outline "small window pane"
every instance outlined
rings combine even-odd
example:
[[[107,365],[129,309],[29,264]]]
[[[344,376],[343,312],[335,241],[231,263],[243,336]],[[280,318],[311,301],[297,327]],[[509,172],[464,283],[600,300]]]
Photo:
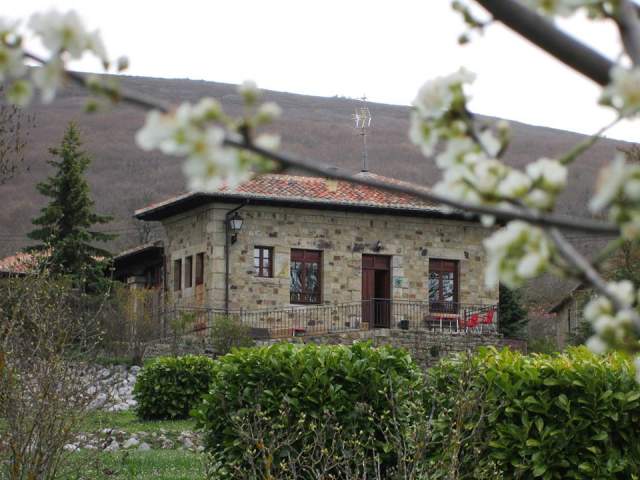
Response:
[[[189,256],[185,258],[185,278],[184,280],[185,288],[191,288],[193,279],[192,281],[193,268],[192,270],[193,262],[193,257]]]
[[[182,261],[183,260],[179,259],[178,260],[174,260],[174,267],[173,271],[174,283],[174,291],[176,291],[181,290],[182,286],[181,284],[182,272]]]

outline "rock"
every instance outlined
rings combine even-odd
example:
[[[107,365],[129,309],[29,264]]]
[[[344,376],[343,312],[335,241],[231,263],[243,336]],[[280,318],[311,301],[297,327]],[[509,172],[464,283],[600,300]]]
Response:
[[[132,399],[128,399],[126,402],[127,405],[131,408],[137,406],[138,402],[137,401]]]
[[[141,367],[136,365],[132,366],[131,365],[129,372],[135,375],[140,371]]]
[[[130,437],[122,446],[122,448],[127,449],[140,445],[140,441],[135,437]]]
[[[115,440],[113,440],[104,450],[108,452],[113,452],[118,451],[120,447],[117,441]]]
[[[111,376],[112,374],[110,370],[106,368],[105,368],[101,370],[98,375],[100,378],[105,379]]]
[[[138,446],[138,450],[141,451],[147,451],[151,450],[151,446],[145,442],[143,442]]]
[[[200,445],[201,446],[196,447],[195,451],[199,453],[202,453],[205,449],[205,447]]]
[[[107,395],[103,393],[101,393],[97,395],[97,397],[89,404],[88,408],[91,409],[96,409],[104,407],[107,402]]]
[[[183,447],[186,449],[192,449],[194,446],[193,441],[188,437],[184,437],[182,440]]]
[[[172,449],[174,448],[174,444],[171,440],[167,439],[164,439],[161,444],[161,448],[164,449]]]
[[[65,445],[64,445],[63,449],[66,451],[75,452],[73,451],[79,450],[79,446],[76,444],[67,444]]]

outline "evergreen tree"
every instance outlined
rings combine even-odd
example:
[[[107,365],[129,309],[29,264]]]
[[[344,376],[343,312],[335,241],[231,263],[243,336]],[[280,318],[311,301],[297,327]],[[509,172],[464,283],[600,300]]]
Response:
[[[116,236],[94,231],[93,226],[110,222],[113,217],[95,214],[94,205],[84,173],[91,161],[87,153],[82,149],[78,129],[74,123],[70,123],[60,145],[54,148],[49,148],[49,152],[57,158],[47,162],[56,168],[56,173],[37,185],[37,190],[43,195],[50,198],[50,202],[32,222],[37,227],[27,236],[42,243],[29,248],[30,251],[46,251],[50,252],[46,257],[49,268],[55,273],[72,276],[81,287],[86,288],[104,278],[106,264],[110,256],[109,252],[95,246],[95,242],[106,242]]]
[[[526,336],[526,328],[528,321],[528,312],[522,305],[522,296],[520,290],[512,290],[501,284],[499,287],[499,303],[498,310],[499,330],[504,336],[514,338]]]

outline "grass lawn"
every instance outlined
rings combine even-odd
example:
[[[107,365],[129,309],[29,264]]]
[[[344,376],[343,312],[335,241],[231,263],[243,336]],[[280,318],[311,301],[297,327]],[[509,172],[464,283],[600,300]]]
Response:
[[[113,412],[108,412],[96,411],[87,416],[77,430],[81,432],[98,432],[105,428],[120,430],[130,433],[145,431],[146,432],[159,432],[161,429],[167,432],[172,432],[179,433],[186,430],[192,431],[196,428],[194,419],[179,420],[145,421],[138,419],[133,411]]]
[[[192,480],[205,478],[204,471],[204,465],[205,455],[201,453],[194,453],[182,450],[153,450],[144,452],[138,451],[109,453],[103,452],[87,451],[70,454],[67,472],[60,477],[67,480],[129,479],[144,480]]]

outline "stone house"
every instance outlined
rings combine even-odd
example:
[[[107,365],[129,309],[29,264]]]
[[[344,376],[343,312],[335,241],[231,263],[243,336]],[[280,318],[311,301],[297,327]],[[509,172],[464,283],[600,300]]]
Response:
[[[258,176],[233,190],[222,189],[211,193],[186,193],[136,211],[135,216],[140,220],[161,222],[166,232],[165,255],[165,287],[171,302],[187,306],[202,306],[229,311],[250,311],[330,305],[357,305],[377,299],[400,303],[427,305],[429,311],[455,315],[463,305],[496,305],[498,300],[498,288],[485,288],[484,270],[487,261],[481,242],[490,232],[475,219],[449,212],[411,196],[391,193],[349,182],[321,178],[271,174]],[[399,182],[385,177],[375,176],[384,181]]]

